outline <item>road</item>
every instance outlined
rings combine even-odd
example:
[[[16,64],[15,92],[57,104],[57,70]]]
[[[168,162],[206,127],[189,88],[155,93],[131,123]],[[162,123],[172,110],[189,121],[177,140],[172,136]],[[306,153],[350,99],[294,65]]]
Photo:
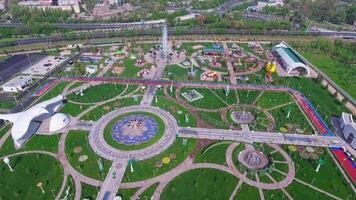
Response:
[[[334,136],[306,135],[292,134],[284,134],[272,132],[248,131],[217,129],[195,128],[180,128],[178,134],[180,137],[219,140],[225,140],[242,142],[251,143],[262,143],[285,144],[300,145],[309,146],[332,147],[347,147],[350,146],[338,137]]]

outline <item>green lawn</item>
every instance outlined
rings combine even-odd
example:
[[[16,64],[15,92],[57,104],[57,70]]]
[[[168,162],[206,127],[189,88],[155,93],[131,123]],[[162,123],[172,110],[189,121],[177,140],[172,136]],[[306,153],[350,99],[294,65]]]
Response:
[[[84,184],[86,183],[81,183],[81,199],[84,199],[95,200],[100,190],[101,189],[90,185]]]
[[[55,97],[61,94],[66,86],[70,83],[67,82],[61,82],[59,83],[52,88],[45,94],[38,99],[37,102],[41,102]]]
[[[334,199],[326,195],[308,187],[298,182],[294,181],[286,188],[286,191],[290,194],[293,199],[332,199]],[[331,191],[327,190],[325,191],[329,192]],[[346,198],[347,196],[349,194],[346,194]],[[351,197],[350,199],[352,199]]]
[[[0,150],[0,156],[3,156],[18,152],[24,151],[37,150],[42,150],[57,153],[58,149],[58,144],[60,136],[61,135],[53,135],[49,136],[45,135],[41,135],[36,134],[21,148],[22,149],[16,150],[14,146],[13,140],[10,136],[3,145]]]
[[[229,123],[224,122],[222,119],[221,113],[219,112],[199,112],[200,117],[206,122],[210,125],[217,128],[226,129],[229,127]]]
[[[138,97],[137,99],[129,98],[125,98],[117,100],[112,101],[105,104],[101,106],[96,107],[94,110],[92,110],[83,116],[81,119],[82,120],[91,121],[89,120],[95,121],[99,120],[101,117],[110,112],[118,108],[120,108],[139,104],[142,98],[143,97]]]
[[[71,177],[73,176],[68,176],[66,185],[64,190],[61,196],[61,199],[63,199],[66,195],[67,188],[69,192],[67,198],[69,200],[70,200],[74,199],[75,195],[75,190],[76,190],[73,178]]]
[[[309,134],[313,133],[313,129],[308,121],[306,117],[300,109],[295,103],[286,106],[274,109],[268,112],[270,112],[271,113],[275,120],[276,125],[276,129],[274,130],[278,131],[282,127],[286,127],[286,123],[298,125],[297,126],[305,131],[305,133],[309,133]],[[288,113],[290,108],[290,114],[288,119],[287,117]]]
[[[196,144],[197,140],[195,139],[187,139],[185,144],[183,138],[177,138],[173,144],[166,150],[160,154],[151,158],[142,161],[138,161],[133,164],[134,171],[133,174],[130,170],[130,167],[127,168],[122,182],[131,182],[143,180],[160,175],[172,169],[183,161],[192,151]],[[156,169],[155,165],[156,161],[161,161],[165,157],[170,155],[172,153],[176,153],[176,159],[169,164]]]
[[[118,190],[117,195],[122,197],[123,200],[127,200],[126,199],[128,200],[137,192],[138,188],[132,188],[128,189],[119,189],[119,192]]]
[[[157,183],[155,184],[154,184],[145,190],[140,196],[141,198],[145,198],[150,199],[153,195],[155,191],[158,186],[158,183]]]
[[[63,107],[61,108],[60,112],[68,114],[74,117],[78,116],[79,114],[90,107],[89,105],[83,105],[75,104],[70,102],[66,102],[68,103],[65,103]]]
[[[319,162],[310,159],[306,160],[301,158],[298,152],[290,153],[291,157],[294,162],[296,166],[297,173],[295,177],[301,180],[310,184],[313,181],[313,184],[315,186],[330,193],[342,198],[345,199],[347,198],[349,194],[354,194],[351,188],[341,174],[341,173],[329,154],[328,154],[324,148],[324,153],[320,156],[326,159],[326,164],[320,167],[319,172],[314,172]],[[288,146],[284,146],[285,150]],[[313,180],[315,178],[314,182]]]
[[[198,108],[215,109],[222,108],[228,106],[224,102],[217,98],[217,94],[216,96],[211,90],[202,88],[182,88],[181,93],[183,93],[194,89],[202,95],[204,96],[203,98],[190,102],[181,95],[181,98],[185,100],[185,101],[193,106]]]
[[[0,164],[1,177],[0,182],[0,199],[41,199],[45,200],[50,199],[54,199],[55,195],[59,192],[62,183],[63,177],[63,170],[59,162],[54,158],[50,156],[41,154],[30,154],[26,155],[22,155],[13,157],[10,158],[10,162],[15,172],[10,172],[7,166],[2,161]],[[42,183],[42,187],[45,192],[46,193],[42,193],[40,189],[36,186],[40,182]]]
[[[125,85],[113,84],[102,84],[98,85],[92,86],[84,90],[83,91],[83,96],[78,95],[74,93],[68,95],[67,98],[73,101],[81,103],[92,103],[104,101],[113,98],[123,92],[126,86]]]
[[[140,78],[137,75],[137,73],[143,69],[144,67],[135,67],[136,59],[124,59],[123,67],[125,67],[124,71],[119,75],[119,77],[130,78]],[[151,65],[146,64],[145,67],[151,67]]]
[[[265,109],[271,108],[277,106],[293,101],[293,100],[292,96],[288,93],[284,92],[264,92],[258,100],[256,104],[261,107]]]
[[[66,145],[65,149],[67,157],[71,165],[77,170],[81,173],[87,176],[100,180],[104,180],[108,171],[111,166],[111,161],[101,158],[96,154],[92,150],[89,144],[88,139],[88,133],[83,131],[70,131],[66,139]],[[83,162],[79,162],[78,158],[83,155],[89,156],[87,160]],[[76,154],[73,149],[77,147],[81,147],[82,151]],[[101,160],[103,164],[103,171],[100,171],[98,160]]]
[[[11,126],[12,125],[7,125],[3,127],[0,129],[0,138],[4,135],[10,130]]]
[[[195,162],[200,163],[202,162],[207,163],[214,163],[224,165],[226,165],[226,151],[230,144],[225,142],[217,142],[208,147],[198,154],[197,155],[195,158]]]
[[[263,190],[264,195],[266,200],[275,200],[288,199],[287,196],[285,196],[282,190]]]
[[[356,85],[356,70],[355,66],[352,67],[337,60],[326,54],[322,51],[314,49],[308,48],[302,48],[297,50],[309,61],[328,76],[342,88],[347,92],[354,98],[356,98],[356,91],[353,86]]]
[[[159,108],[167,111],[174,116],[174,117],[177,121],[178,125],[182,127],[196,127],[196,121],[190,112],[185,108],[176,102],[170,101],[164,98],[164,96],[159,95],[157,98],[157,104],[154,99],[153,104],[153,105],[159,107]],[[185,114],[187,114],[187,117],[188,121],[186,121]],[[179,111],[183,112],[180,115]]]
[[[260,91],[250,90],[237,90],[237,94],[239,99],[240,104],[252,104],[257,97],[259,95]]]
[[[232,175],[213,169],[196,169],[184,173],[175,178],[166,186],[161,194],[160,199],[165,200],[186,200],[209,199],[213,200],[218,199],[227,199],[229,198],[237,183],[237,179]]]
[[[199,69],[197,71],[195,75],[195,77],[189,78],[188,75],[189,70],[190,72],[190,67],[189,69],[183,68],[177,65],[167,65],[165,68],[162,79],[167,79],[177,81],[193,81],[197,82],[200,81],[200,76],[203,71]]]
[[[131,112],[133,113],[129,113],[121,115],[115,118],[109,122],[106,126],[104,130],[104,139],[106,143],[113,147],[118,149],[127,151],[134,150],[142,149],[152,145],[156,143],[163,135],[165,131],[165,125],[162,119],[158,117],[158,116],[151,113],[143,112]],[[118,143],[117,141],[112,138],[112,129],[113,125],[117,123],[117,122],[125,117],[129,116],[132,115],[144,115],[150,117],[152,117],[158,124],[158,130],[154,137],[152,138],[148,141],[144,143],[136,145],[127,145]]]
[[[8,102],[3,101],[5,102],[0,102],[0,109],[11,109],[16,106],[16,103],[11,101],[11,102],[6,101]]]
[[[237,193],[235,197],[235,200],[260,200],[260,197],[259,192],[257,188],[249,185],[247,184],[242,184]]]

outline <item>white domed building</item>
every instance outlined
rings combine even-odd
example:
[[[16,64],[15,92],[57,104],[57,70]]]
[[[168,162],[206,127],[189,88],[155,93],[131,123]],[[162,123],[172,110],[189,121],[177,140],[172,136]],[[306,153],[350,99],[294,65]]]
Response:
[[[66,127],[70,123],[70,119],[67,115],[60,113],[56,113],[63,105],[64,96],[60,95],[59,96],[35,105],[27,110],[22,112],[17,113],[5,114],[0,114],[0,119],[11,122],[13,125],[11,130],[11,134],[16,148],[21,148],[40,128],[42,132],[57,132],[61,130]]]

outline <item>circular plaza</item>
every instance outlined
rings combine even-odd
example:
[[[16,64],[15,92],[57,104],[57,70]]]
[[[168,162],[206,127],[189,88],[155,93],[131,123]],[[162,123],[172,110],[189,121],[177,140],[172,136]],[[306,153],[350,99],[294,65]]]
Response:
[[[122,159],[128,159],[143,160],[159,154],[170,146],[175,141],[175,134],[178,130],[178,126],[174,118],[167,112],[155,107],[147,106],[131,106],[116,110],[111,112],[101,118],[96,124],[94,129],[90,133],[89,138],[89,142],[93,150],[99,155],[109,160]]]

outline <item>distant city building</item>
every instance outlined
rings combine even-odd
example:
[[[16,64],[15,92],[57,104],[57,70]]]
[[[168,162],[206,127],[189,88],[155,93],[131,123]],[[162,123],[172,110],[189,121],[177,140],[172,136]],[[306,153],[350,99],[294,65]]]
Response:
[[[353,120],[353,118],[351,114],[343,112],[339,122],[340,122],[340,127],[342,131],[343,135],[345,139],[351,141],[351,144],[352,148],[356,148],[356,124]]]
[[[4,0],[0,0],[0,11],[5,11],[6,9],[6,1]]]
[[[86,68],[85,67],[87,73],[92,74],[96,73],[98,70],[98,66],[94,65],[87,65]]]
[[[255,12],[260,11],[264,8],[268,6],[275,7],[283,7],[284,5],[284,4],[283,0],[268,0],[270,1],[258,2],[257,5],[251,6],[247,8],[248,11],[252,11]]]
[[[117,16],[118,12],[118,11],[110,9],[110,5],[106,3],[102,3],[100,4],[96,4],[93,9],[93,15],[95,19],[109,19],[114,17]]]
[[[2,85],[2,88],[4,92],[18,92],[22,91],[32,84],[32,78],[29,76],[18,76]]]
[[[288,45],[283,42],[281,42],[281,43],[272,48],[272,53],[281,67],[284,69],[287,74],[292,75],[300,76],[301,75],[305,75],[310,76],[310,70],[309,68],[304,62]]]
[[[18,5],[32,8],[45,9],[58,9],[68,11],[72,11],[72,10],[76,13],[80,13],[80,0],[59,0],[54,3],[54,1],[52,0],[40,0],[38,1],[23,1],[18,3]]]

